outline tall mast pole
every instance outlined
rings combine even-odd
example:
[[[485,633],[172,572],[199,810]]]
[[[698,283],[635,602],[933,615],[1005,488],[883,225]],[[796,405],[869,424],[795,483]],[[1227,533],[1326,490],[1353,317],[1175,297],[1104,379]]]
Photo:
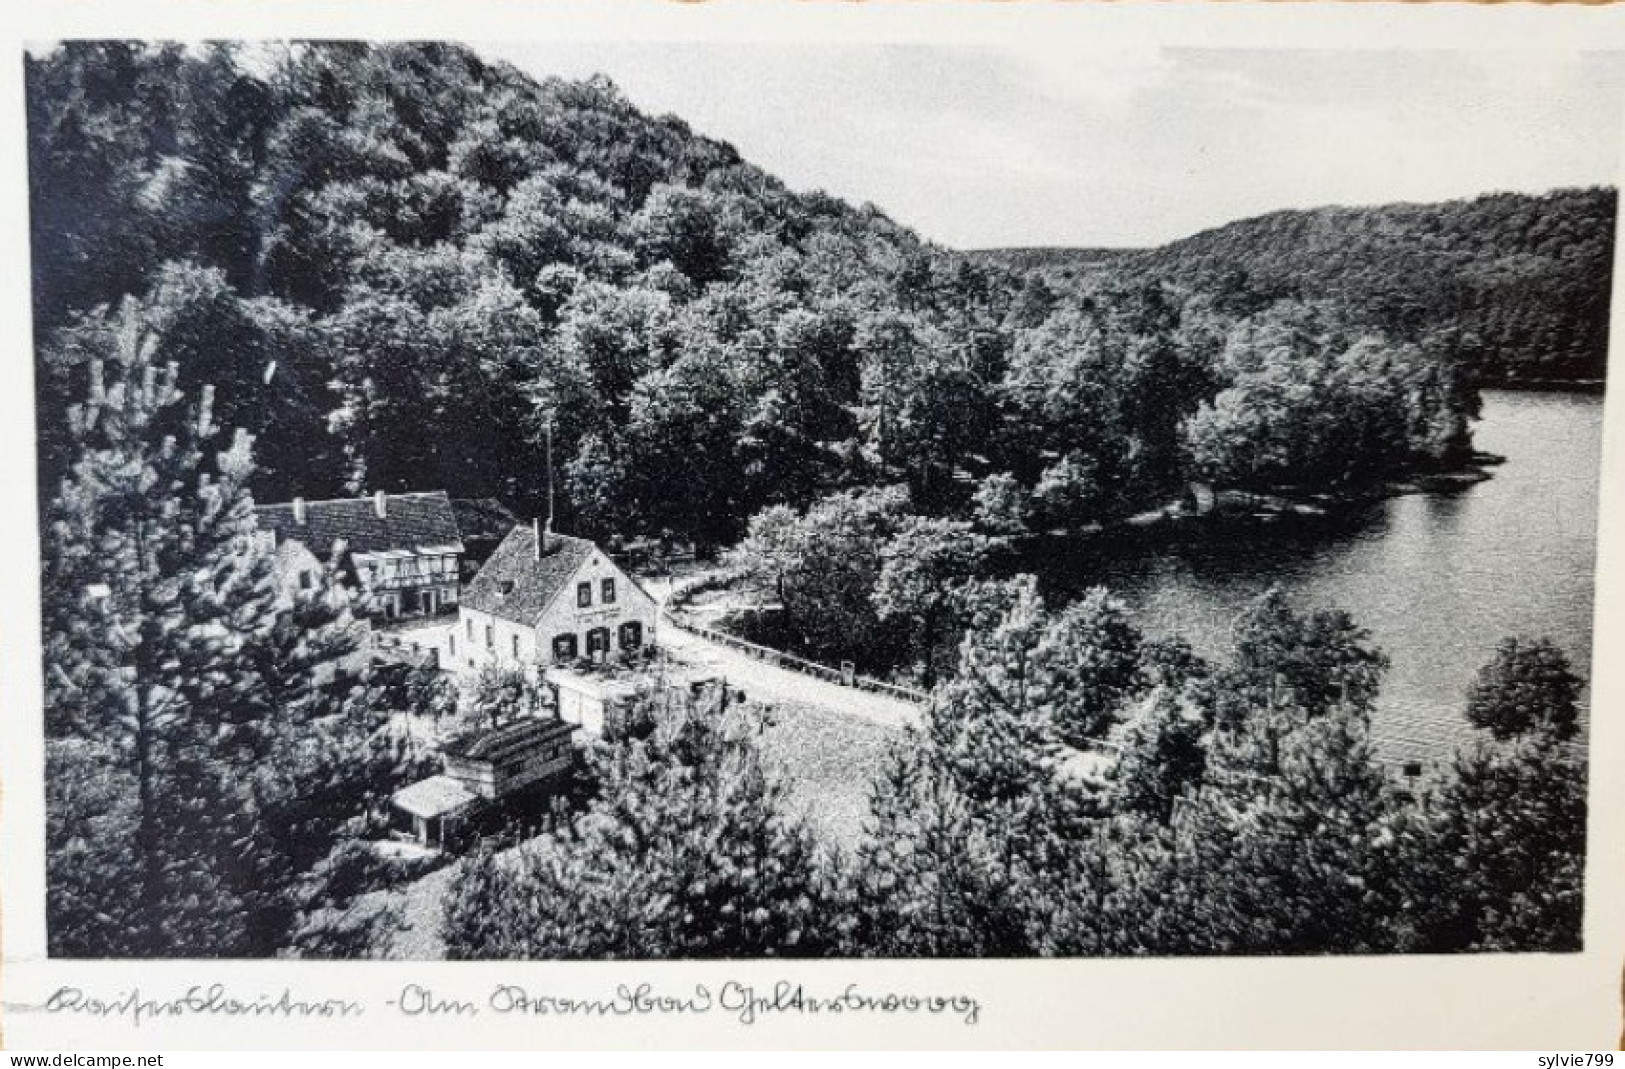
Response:
[[[545,428],[547,483],[547,514],[546,531],[551,534],[554,523],[554,484],[553,461],[553,416],[549,414]]]

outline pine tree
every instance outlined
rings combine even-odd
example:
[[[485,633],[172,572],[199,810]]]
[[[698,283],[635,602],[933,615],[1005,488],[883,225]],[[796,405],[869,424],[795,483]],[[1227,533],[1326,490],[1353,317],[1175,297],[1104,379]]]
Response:
[[[105,953],[95,934],[116,928],[118,944],[138,956],[204,956],[267,953],[278,934],[265,918],[291,876],[274,858],[311,829],[290,830],[287,812],[305,796],[304,764],[328,748],[302,730],[318,723],[334,730],[344,697],[315,685],[314,668],[356,649],[348,611],[328,584],[288,604],[274,582],[269,547],[258,537],[246,482],[252,471],[250,440],[240,432],[218,454],[209,387],[193,402],[178,389],[176,367],[154,362],[161,342],[134,301],[122,306],[107,350],[88,364],[89,398],[67,413],[77,459],[45,515],[43,581],[47,732],[61,757],[75,738],[102,748],[107,767],[93,770],[121,799],[130,822],[129,842],[86,843],[113,870],[93,873],[130,889],[117,914],[86,918],[66,906],[74,889],[54,882],[52,948],[56,953]],[[334,758],[343,765],[355,757],[354,738],[372,725],[350,724]]]
[[[1499,741],[1527,735],[1548,735],[1556,741],[1566,741],[1578,733],[1578,701],[1584,682],[1573,672],[1566,656],[1550,638],[1509,637],[1501,643],[1493,660],[1482,668],[1468,692],[1467,718],[1474,726],[1486,730]]]
[[[1418,831],[1411,844],[1406,882],[1414,909],[1415,950],[1428,952],[1493,951],[1573,951],[1581,949],[1587,809],[1585,764],[1554,739],[1538,735],[1510,740],[1490,740],[1459,755],[1423,799]]]
[[[1509,950],[1572,951],[1581,947],[1587,813],[1585,761],[1569,741],[1576,731],[1577,695],[1584,684],[1549,640],[1505,639],[1469,691],[1466,718],[1486,736],[1462,752],[1422,792],[1406,870],[1415,951]]]
[[[836,943],[835,887],[805,825],[787,815],[784,786],[764,769],[747,718],[711,708],[686,712],[662,724],[654,736],[611,745],[599,758],[600,796],[585,812],[509,854],[479,856],[465,865],[446,903],[443,930],[450,956],[457,958],[697,958],[807,956],[829,953]]]
[[[965,592],[972,624],[963,643],[956,678],[938,688],[921,726],[893,749],[872,794],[870,819],[856,865],[855,895],[860,937],[880,952],[934,956],[1026,955],[1040,946],[1058,881],[1064,878],[1098,808],[1092,787],[1073,782],[1059,768],[1064,753],[1057,730],[1057,707],[1068,699],[1057,672],[1065,625],[1046,614],[1029,576],[1006,583],[974,587]]]

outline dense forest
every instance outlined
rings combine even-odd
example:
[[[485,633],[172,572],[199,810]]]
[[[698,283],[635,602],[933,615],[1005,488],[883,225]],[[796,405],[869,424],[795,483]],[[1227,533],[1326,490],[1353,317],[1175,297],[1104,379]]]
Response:
[[[934,246],[875,211],[787,187],[675,118],[641,115],[607,80],[538,80],[450,45],[313,44],[235,49],[73,42],[27,60],[42,493],[51,494],[67,468],[61,413],[82,391],[90,354],[106,346],[120,300],[134,297],[154,327],[157,362],[177,365],[180,387],[215,386],[219,418],[255,439],[257,500],[430,488],[503,499],[522,514],[539,512],[546,480],[544,440],[554,440],[562,525],[606,540],[669,532],[709,547],[737,542],[752,517],[773,506],[804,510],[831,494],[904,487],[912,513],[1016,532],[1087,528],[1167,503],[1190,481],[1341,492],[1413,469],[1456,465],[1471,451],[1473,341],[1395,316],[1360,318],[1314,292],[1264,300],[1251,280],[1192,288],[1170,258],[1170,284],[1148,273],[1075,287]],[[1588,216],[1522,197],[1502,200],[1553,231],[1542,247],[1582,276],[1606,238],[1598,193]],[[1487,279],[1528,258],[1491,227],[1473,244],[1435,242]],[[1420,244],[1407,254],[1427,273],[1439,248]],[[1562,319],[1576,337],[1593,327]]]
[[[1601,383],[1606,371],[1616,194],[1611,188],[1557,190],[1542,196],[1502,193],[1439,204],[1282,211],[1225,225],[1152,250],[1008,249],[975,254],[984,262],[1037,271],[1062,289],[1091,279],[1160,280],[1210,294],[1220,306],[1239,313],[1286,299],[1327,302],[1348,325],[1449,346],[1483,385]]]

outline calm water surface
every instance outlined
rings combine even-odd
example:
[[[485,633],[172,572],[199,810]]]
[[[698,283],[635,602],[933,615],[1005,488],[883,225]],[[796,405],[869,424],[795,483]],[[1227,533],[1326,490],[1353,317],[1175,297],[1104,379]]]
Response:
[[[1295,533],[1261,529],[1216,540],[1209,533],[1178,544],[1091,552],[1052,578],[1061,589],[1102,582],[1133,605],[1147,633],[1184,635],[1204,655],[1225,656],[1232,622],[1251,600],[1278,583],[1299,608],[1336,607],[1346,609],[1392,659],[1375,730],[1384,753],[1392,759],[1437,758],[1463,735],[1464,690],[1502,637],[1513,634],[1548,635],[1566,650],[1580,674],[1589,678],[1602,399],[1590,395],[1486,391],[1476,442],[1481,449],[1507,457],[1487,481],[1459,491],[1407,495],[1383,501],[1340,530]]]

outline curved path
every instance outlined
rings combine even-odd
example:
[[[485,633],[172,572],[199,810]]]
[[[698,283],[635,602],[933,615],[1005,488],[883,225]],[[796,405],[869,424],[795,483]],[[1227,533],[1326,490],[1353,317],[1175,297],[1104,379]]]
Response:
[[[764,702],[789,701],[806,703],[839,715],[853,715],[892,728],[918,722],[922,707],[888,695],[842,686],[761,661],[676,626],[665,609],[671,588],[669,583],[645,584],[659,605],[660,619],[655,640],[674,660],[706,672],[721,675],[751,699]]]

